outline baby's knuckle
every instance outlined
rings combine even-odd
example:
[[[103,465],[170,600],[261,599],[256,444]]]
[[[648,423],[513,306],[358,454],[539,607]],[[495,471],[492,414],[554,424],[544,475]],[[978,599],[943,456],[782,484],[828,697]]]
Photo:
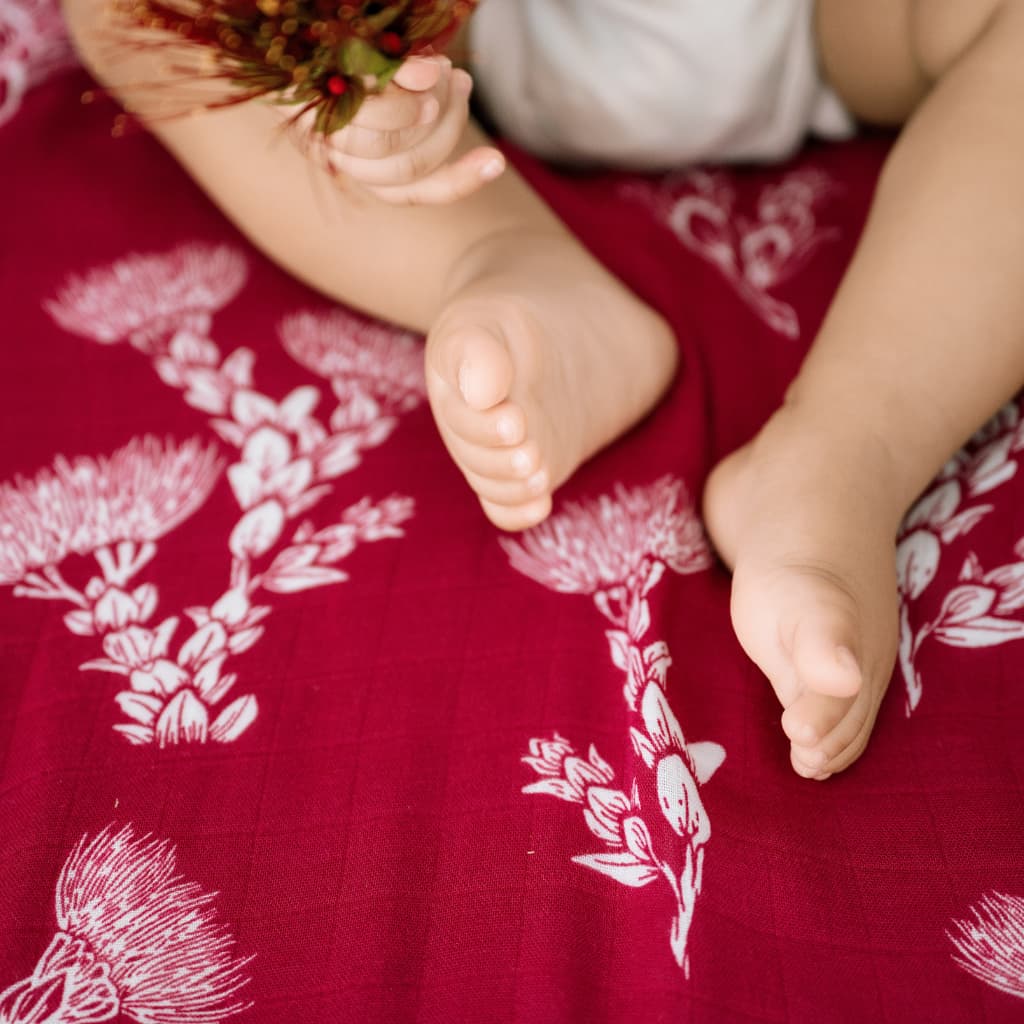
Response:
[[[401,140],[399,132],[392,130],[383,130],[375,133],[372,156],[379,159],[393,156],[401,150]]]
[[[404,151],[399,157],[401,174],[407,179],[414,180],[421,178],[427,174],[431,168],[428,154],[422,148],[418,147]]]

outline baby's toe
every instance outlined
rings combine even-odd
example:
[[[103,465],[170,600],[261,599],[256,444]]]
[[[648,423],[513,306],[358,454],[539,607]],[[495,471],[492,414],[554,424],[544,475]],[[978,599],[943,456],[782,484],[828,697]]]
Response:
[[[783,728],[792,741],[791,755],[794,767],[802,775],[819,779],[825,778],[850,766],[865,749],[874,724],[878,703],[869,692],[865,691],[854,698],[838,698],[827,695],[811,693],[804,694],[783,716]],[[817,733],[817,738],[811,738],[811,733]]]
[[[837,697],[806,690],[790,704],[783,713],[781,719],[783,730],[793,744],[805,748],[817,748],[823,739],[833,732],[849,711],[854,699]]]
[[[478,497],[492,505],[509,508],[529,504],[550,490],[550,476],[543,467],[526,479],[511,479],[501,480],[479,475],[464,467],[461,467],[467,481]]]
[[[859,647],[859,626],[856,606],[837,585],[832,593],[824,586],[819,588],[820,594],[818,603],[799,608],[796,626],[792,634],[792,658],[794,667],[801,684],[810,690],[839,697],[850,697],[860,690],[862,683],[861,671],[853,651]]]
[[[535,442],[528,440],[520,445],[495,447],[469,443],[449,432],[443,438],[453,458],[461,468],[482,477],[494,480],[523,481],[529,478],[542,468],[540,452]]]
[[[428,374],[441,381],[450,392],[458,394],[472,410],[490,410],[508,397],[514,378],[514,366],[503,336],[497,327],[490,329],[477,323],[463,325],[444,320],[428,337],[426,355]]]
[[[452,436],[469,446],[480,447],[509,447],[521,445],[526,441],[527,433],[526,417],[522,409],[515,403],[506,401],[493,408],[483,411],[476,410],[467,405],[458,394],[449,392],[441,396],[432,403],[436,421],[447,442]]]
[[[510,507],[497,504],[481,498],[480,503],[488,519],[500,529],[510,532],[518,532],[536,525],[548,517],[552,508],[552,500],[549,493],[524,504]]]

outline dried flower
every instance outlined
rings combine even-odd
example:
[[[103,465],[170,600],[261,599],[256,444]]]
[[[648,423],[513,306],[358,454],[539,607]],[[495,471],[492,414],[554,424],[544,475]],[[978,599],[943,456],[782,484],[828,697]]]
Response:
[[[133,29],[156,30],[166,37],[156,46],[205,48],[206,69],[192,72],[204,78],[227,83],[235,90],[207,106],[230,106],[263,96],[298,107],[297,117],[311,112],[315,134],[326,136],[348,124],[366,96],[383,88],[408,56],[440,49],[475,7],[477,0],[402,0],[350,3],[327,0],[112,0],[115,12]],[[136,46],[152,45],[139,38]]]

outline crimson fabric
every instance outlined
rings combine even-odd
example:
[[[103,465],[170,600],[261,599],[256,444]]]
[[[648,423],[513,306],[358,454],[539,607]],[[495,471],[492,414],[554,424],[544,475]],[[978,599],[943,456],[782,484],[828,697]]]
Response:
[[[0,410],[0,1021],[479,1022],[1004,1022],[1024,1020],[1024,564],[1020,408],[1011,405],[943,475],[911,516],[901,537],[902,657],[864,759],[824,785],[793,775],[772,690],[740,650],[729,626],[729,576],[709,555],[695,519],[701,485],[714,461],[750,437],[780,399],[808,346],[857,238],[887,142],[871,138],[805,152],[788,167],[695,172],[660,178],[561,175],[514,151],[510,157],[596,254],[673,323],[683,366],[670,395],[640,427],[588,464],[558,493],[553,523],[511,543],[487,523],[439,441],[421,390],[418,340],[336,309],[252,249],[150,136],[111,137],[112,106],[78,104],[87,78],[70,71],[28,92],[0,131]]]

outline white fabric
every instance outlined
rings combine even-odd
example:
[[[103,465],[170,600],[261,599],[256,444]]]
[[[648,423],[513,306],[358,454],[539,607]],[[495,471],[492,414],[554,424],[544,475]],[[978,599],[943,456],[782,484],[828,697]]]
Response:
[[[602,163],[652,170],[703,162],[780,160],[794,151],[809,132],[832,138],[851,135],[854,122],[819,74],[813,37],[813,0],[483,0],[469,27],[473,70],[480,96],[502,132],[544,158],[580,163]]]

